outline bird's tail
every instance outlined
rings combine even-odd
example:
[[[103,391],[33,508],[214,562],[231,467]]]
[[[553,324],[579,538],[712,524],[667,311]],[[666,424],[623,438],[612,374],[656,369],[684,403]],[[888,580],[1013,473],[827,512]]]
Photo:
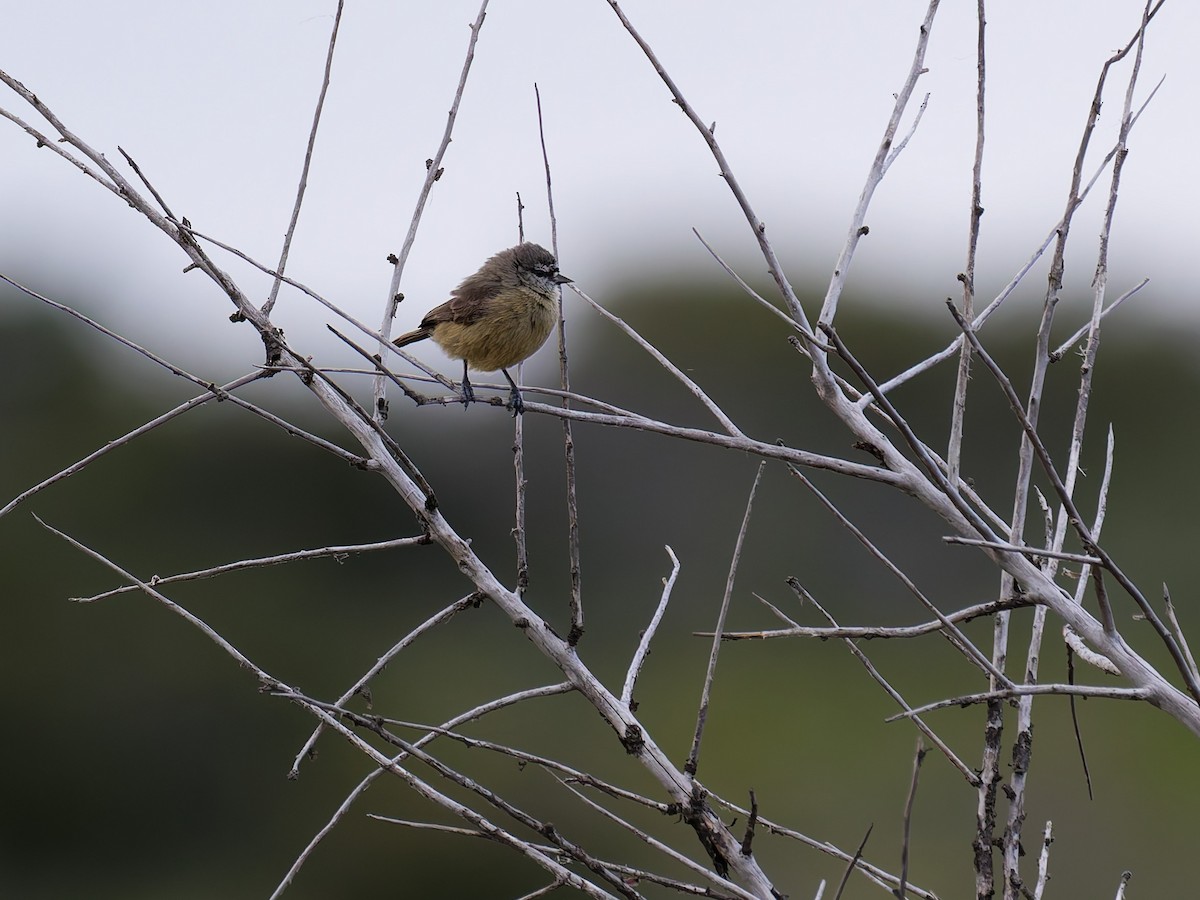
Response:
[[[400,347],[428,338],[431,334],[431,330],[426,328],[418,328],[418,329],[405,333],[395,338],[392,342],[395,346]]]

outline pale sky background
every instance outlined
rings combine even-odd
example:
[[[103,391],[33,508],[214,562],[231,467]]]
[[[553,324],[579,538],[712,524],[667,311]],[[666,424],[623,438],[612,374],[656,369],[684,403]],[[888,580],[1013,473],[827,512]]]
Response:
[[[554,178],[562,268],[602,302],[625,286],[686,271],[694,279],[725,279],[690,232],[693,225],[752,278],[765,268],[705,145],[603,0],[495,0],[485,21],[443,178],[435,187],[401,288],[408,296],[393,330],[404,330],[492,252],[516,242],[514,192],[523,194],[528,237],[550,243],[532,83],[540,84]],[[71,128],[114,161],[121,145],[136,159],[179,216],[264,262],[275,263],[292,205],[336,4],[333,0],[87,3],[45,0],[4,5],[0,66],[38,93]],[[628,2],[625,10],[717,136],[793,278],[827,281],[893,101],[908,69],[926,3],[907,0],[712,2]],[[377,327],[391,272],[384,258],[401,247],[425,169],[440,140],[478,2],[347,2],[306,202],[287,272]],[[228,325],[229,302],[199,274],[180,275],[186,257],[143,219],[8,123],[0,119],[0,271],[65,302],[81,304],[114,327],[187,366],[215,359],[257,362],[252,329]],[[1143,7],[1123,0],[1007,0],[989,5],[988,114],[978,291],[987,300],[1011,277],[1060,217],[1076,148],[1101,63],[1132,36]],[[877,195],[849,285],[888,302],[916,303],[937,316],[963,265],[974,133],[975,3],[946,1],[935,23],[919,94],[932,93],[923,122]],[[1133,133],[1113,235],[1110,297],[1148,275],[1153,283],[1120,316],[1146,316],[1200,330],[1200,306],[1190,264],[1196,246],[1195,101],[1200,83],[1200,12],[1193,3],[1168,2],[1150,28],[1136,104],[1166,75],[1164,85]],[[290,291],[275,316],[303,353],[334,349],[323,328],[331,314]],[[1104,181],[1077,220],[1078,239],[1068,261],[1068,287],[1084,292],[1092,276]],[[1087,174],[1113,143],[1129,68],[1115,68]],[[1015,302],[1038,305],[1045,283],[1043,265]],[[0,107],[34,118],[11,92],[0,89]],[[241,279],[249,270],[217,249],[213,256]],[[246,277],[242,283],[261,301],[270,284]]]

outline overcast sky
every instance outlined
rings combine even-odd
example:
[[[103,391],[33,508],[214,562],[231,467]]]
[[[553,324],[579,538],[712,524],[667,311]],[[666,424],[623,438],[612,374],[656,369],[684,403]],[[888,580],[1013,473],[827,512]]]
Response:
[[[562,268],[602,302],[623,286],[688,268],[695,278],[724,278],[691,233],[693,226],[755,278],[765,268],[705,145],[603,0],[496,0],[489,8],[442,180],[436,185],[401,288],[412,301],[402,308],[395,330],[410,326],[490,253],[516,242],[515,192],[523,194],[529,238],[550,243],[533,86],[540,85],[553,172]],[[275,262],[291,209],[336,5],[335,0],[42,2],[6,4],[0,36],[0,66],[37,93],[84,139],[116,161],[118,144],[133,155],[179,216],[264,262]],[[897,91],[907,72],[926,3],[907,0],[717,2],[628,2],[626,11],[717,137],[793,276],[828,278]],[[391,272],[384,257],[400,248],[424,173],[442,132],[479,2],[415,2],[347,2],[307,198],[287,271],[377,327]],[[140,217],[11,125],[0,120],[0,270],[58,298],[77,301],[86,285],[89,308],[167,353],[192,354],[198,334],[242,358],[255,339],[245,327],[232,337],[228,301],[198,275],[181,276],[184,255]],[[1142,4],[1120,0],[1007,0],[989,5],[987,129],[979,294],[994,295],[1035,249],[1062,213],[1070,171],[1100,66],[1134,34]],[[945,2],[936,21],[918,94],[931,93],[923,122],[877,194],[850,285],[933,308],[958,291],[954,277],[963,265],[974,134],[975,3]],[[1200,10],[1180,0],[1168,2],[1150,28],[1135,104],[1165,75],[1164,85],[1133,133],[1113,235],[1111,296],[1148,275],[1153,283],[1124,315],[1184,318],[1189,329],[1200,325],[1194,275],[1196,100],[1200,79]],[[1091,196],[1068,267],[1068,285],[1083,291],[1091,279],[1106,181]],[[294,294],[282,300],[276,316],[291,338],[317,341],[329,314]],[[1091,174],[1115,137],[1129,64],[1115,69],[1086,172]],[[10,91],[0,89],[0,107],[33,120]],[[1040,273],[1019,302],[1037,304],[1045,282]],[[246,280],[250,292],[263,298],[267,282]],[[239,278],[245,268],[217,252]]]

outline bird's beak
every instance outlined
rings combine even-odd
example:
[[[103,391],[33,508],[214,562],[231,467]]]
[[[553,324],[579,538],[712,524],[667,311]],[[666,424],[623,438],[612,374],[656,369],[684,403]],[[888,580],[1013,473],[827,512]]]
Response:
[[[573,279],[570,278],[560,273],[556,273],[554,279],[556,284],[562,284],[573,283]]]

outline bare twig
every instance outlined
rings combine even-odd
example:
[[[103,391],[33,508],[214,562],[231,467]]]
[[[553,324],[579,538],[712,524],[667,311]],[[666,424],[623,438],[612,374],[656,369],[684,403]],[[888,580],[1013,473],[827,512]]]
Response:
[[[718,873],[714,872],[695,862],[589,798],[559,778],[561,784],[585,804],[599,813],[605,818],[617,824],[649,846],[711,882],[740,900],[755,900],[755,895],[744,890]]]
[[[693,233],[718,264],[739,286],[744,292],[765,308],[791,327],[799,331],[803,327],[784,311],[763,297],[748,284],[713,248],[699,232],[696,228],[692,228]],[[808,334],[809,341],[816,340],[813,335]],[[807,353],[807,347],[802,343],[805,348],[803,352]]]
[[[793,637],[868,639],[903,639],[923,636],[942,630],[945,626],[939,619],[912,626],[857,626],[813,627],[803,626],[782,615],[774,606],[767,604],[777,615],[781,615],[790,625],[785,628],[769,630],[734,632],[727,631],[721,636],[725,640],[760,640]],[[992,615],[1001,610],[1029,606],[1029,602],[1019,597],[1006,600],[996,600],[964,608],[946,615],[946,619],[953,623],[962,623],[978,618]],[[698,636],[711,637],[713,632],[693,632]]]
[[[1118,889],[1114,900],[1124,900],[1125,892],[1128,883],[1132,877],[1132,872],[1127,870],[1122,873]]]
[[[1035,559],[1042,558],[1050,558],[1094,565],[1098,564],[1102,561],[1098,557],[1014,544],[1006,542],[981,540],[950,535],[942,537],[945,543],[987,548],[1026,555]]]
[[[779,289],[793,320],[801,325],[801,333],[810,335],[814,332],[766,234],[766,225],[756,215],[715,138],[714,129],[709,126],[685,98],[673,79],[666,71],[649,45],[634,27],[615,0],[608,0],[609,4],[672,95],[673,100],[693,124],[705,141],[718,165],[721,176],[726,182],[739,205],[759,245],[769,270]]]
[[[986,23],[985,0],[977,0],[977,79],[976,102],[976,141],[972,177],[966,267],[958,277],[963,287],[963,315],[968,321],[974,318],[975,268],[981,218],[983,213],[981,176],[985,136],[985,91],[986,77],[985,55],[986,43],[985,39]],[[950,435],[947,456],[948,474],[951,484],[957,484],[961,461],[961,446],[966,406],[966,395],[970,372],[970,346],[965,340],[961,346],[952,410]]]
[[[925,73],[924,58],[934,21],[939,5],[939,0],[930,0],[922,23],[908,74],[902,87],[895,95],[895,102],[881,141],[871,165],[855,211],[852,216],[846,239],[834,268],[818,320],[821,325],[830,326],[835,321],[838,305],[858,243],[866,233],[864,222],[874,193],[895,156],[892,152],[896,133],[920,76]]]
[[[621,701],[634,709],[632,697],[636,682],[646,658],[649,654],[649,646],[664,614],[680,570],[680,563],[671,547],[665,546],[672,563],[672,572],[663,582],[663,590],[658,604],[649,624],[643,633],[628,668],[621,695]]]
[[[71,465],[27,489],[0,508],[0,518],[7,514],[24,501],[50,486],[75,474],[106,454],[129,443],[138,437],[211,400],[219,400],[230,391],[263,377],[261,372],[253,372],[219,388],[210,385],[210,390],[145,423],[132,431],[104,445]]]
[[[854,859],[854,855],[837,847],[829,842],[820,841],[770,820],[760,815],[758,824],[774,835],[788,838],[837,860],[848,863]],[[887,872],[859,857],[855,867],[866,878],[879,886],[892,890],[899,884],[899,877]],[[723,807],[740,816],[749,816],[749,810],[715,794],[710,794],[713,800]],[[909,885],[909,893],[921,900],[937,900],[937,895],[930,891]]]
[[[905,803],[903,821],[903,841],[902,846],[900,883],[896,891],[897,900],[905,900],[908,878],[912,815],[921,767],[926,751],[919,737],[914,759],[910,789]]]
[[[708,396],[706,392],[656,348],[620,318],[603,307],[575,285],[570,288],[596,311],[615,325],[650,355],[688,389],[705,407],[729,434],[735,436],[744,436],[742,432],[713,400]]]
[[[1047,233],[1042,242],[1005,286],[973,320],[972,327],[978,331],[1013,293],[1058,235],[1066,220],[1060,219]],[[964,339],[960,334],[944,348],[880,384],[881,392],[885,394],[950,358],[961,349]],[[1079,191],[1078,198],[1081,203],[1088,195],[1118,151],[1115,146],[1109,150],[1088,181]],[[1157,91],[1157,86],[1148,96],[1133,117],[1134,124],[1148,106]],[[1140,285],[1105,309],[1104,316],[1116,309],[1120,302],[1140,290]],[[873,402],[872,396],[868,394],[858,399],[857,404],[861,407]],[[1086,333],[1088,326],[1086,325],[1067,342],[1072,344]],[[1064,353],[1067,348],[1065,344],[1058,350]]]
[[[1167,618],[1183,650],[1190,669],[1199,678],[1200,672],[1185,635],[1176,616],[1175,608],[1172,602],[1167,584],[1163,583],[1163,599]]]
[[[938,701],[886,717],[888,722],[923,714],[935,710],[954,706],[965,707],[969,705],[1024,696],[1055,695],[1090,697],[1121,700],[1143,701],[1149,698],[1149,693],[1143,689],[1043,683],[1015,685],[1009,688],[959,696]]]
[[[386,773],[388,769],[378,768],[367,775],[343,800],[328,821],[309,842],[301,852],[271,896],[271,900],[276,900],[293,880],[314,850],[345,816],[353,804],[371,785],[379,777]],[[494,700],[458,715],[445,723],[444,728],[451,728],[476,719],[493,711],[536,697],[546,696],[571,690],[570,685],[560,684],[522,691]],[[438,733],[430,732],[416,741],[416,745],[423,746],[436,738]],[[399,763],[407,754],[402,753],[392,759],[392,763]],[[321,728],[327,723],[321,722]]]
[[[1075,345],[1081,338],[1088,334],[1093,324],[1090,319],[1050,354],[1052,363],[1062,359],[1071,347]],[[1127,300],[1139,292],[1150,283],[1149,277],[1142,280],[1113,301],[1100,312],[1097,320],[1101,321],[1118,308]]]
[[[1095,540],[1054,467],[1053,463],[1033,424],[1027,416],[1010,382],[998,365],[984,349],[975,335],[951,304],[949,309],[983,361],[1004,391],[1012,409],[1020,422],[1044,470],[1052,482],[1072,524],[1085,548],[1094,552],[1104,566],[1117,580],[1138,606],[1165,646],[1183,677],[1189,692],[1195,701],[1200,702],[1200,680],[1191,671],[1176,641],[1141,592],[1103,548],[1096,544]]]
[[[1092,779],[1086,757],[1086,752],[1077,713],[1076,697],[1069,694],[1068,699],[1073,731],[1087,788],[1089,801],[1094,799]],[[1075,685],[1074,655],[1069,645],[1064,647],[1066,656],[1068,684]]]
[[[557,859],[562,850],[589,866],[597,863],[551,829],[547,830],[556,837],[557,852],[550,854],[498,826],[476,811],[442,793],[379,751],[340,721],[337,716],[309,702],[306,706],[328,726],[384,770],[397,776],[419,794],[469,822],[491,839],[517,850],[567,885],[582,891],[591,897],[612,900],[612,896],[563,866]],[[414,746],[406,745],[405,752],[431,766],[442,777],[471,789],[490,803],[526,826],[539,832],[545,825],[475,783],[465,784],[462,776]],[[610,872],[603,876],[628,897],[639,896],[618,883],[614,884]]]
[[[855,869],[862,858],[865,847],[873,830],[873,822],[868,828],[854,855],[848,863],[832,900],[841,900],[842,895],[852,873]]]
[[[437,150],[432,158],[426,161],[426,176],[418,196],[409,227],[400,251],[394,258],[393,269],[380,330],[380,354],[381,360],[392,347],[389,340],[391,325],[402,296],[399,292],[400,283],[409,254],[413,245],[423,212],[434,183],[439,179],[442,173],[442,161],[450,143],[459,108],[474,57],[475,49],[484,21],[489,0],[482,0],[476,19],[470,26],[471,35],[454,97],[451,104],[442,138]],[[374,408],[377,412],[383,408],[384,396],[384,382],[382,377],[377,377],[374,387]]]
[[[584,633],[584,614],[582,600],[581,560],[576,479],[575,447],[570,418],[564,417],[561,422],[563,433],[568,525],[568,554],[571,590],[570,603],[572,623],[568,638],[568,645],[575,646]],[[554,205],[551,171],[546,143],[540,92],[535,82],[534,86],[537,112],[539,136],[545,175],[547,203],[551,227],[553,254],[559,259],[557,223]],[[562,405],[565,410],[571,403],[566,396],[570,391],[570,385],[565,322],[565,308],[559,287],[559,312],[557,332],[560,370],[560,386],[564,394]]]
[[[412,630],[397,642],[385,653],[347,690],[336,701],[336,706],[341,706],[357,694],[362,693],[372,679],[384,669],[388,663],[420,636],[449,620],[464,610],[478,606],[481,598],[473,593],[458,600],[439,611]],[[319,722],[294,759],[288,778],[294,778],[298,776],[300,764],[305,757],[311,755],[315,744],[324,729]]]
[[[1049,880],[1048,864],[1050,847],[1053,841],[1051,820],[1047,820],[1041,843],[1038,865],[1038,873],[1033,892],[1033,900],[1042,900],[1046,886]]]
[[[291,218],[285,236],[276,272],[283,273],[286,268],[289,253],[303,202],[316,139],[324,103],[330,82],[333,59],[344,6],[344,0],[338,0],[337,8],[329,40],[321,87],[315,109]],[[282,276],[278,275],[272,285],[268,298],[262,308],[263,315],[270,315],[275,304],[282,281]]]
[[[302,560],[321,558],[333,556],[340,562],[346,557],[363,552],[371,552],[427,544],[428,540],[425,535],[364,544],[333,546],[315,549],[298,551],[266,557],[242,560],[200,570],[161,577],[155,575],[148,583],[155,586],[208,578],[236,571],[282,564]],[[90,603],[139,589],[134,585],[127,585],[86,597],[69,598],[78,603]]]
[[[746,452],[767,459],[776,459],[802,466],[833,471],[843,474],[892,485],[899,485],[903,481],[896,473],[878,466],[861,464],[842,459],[747,438],[669,424],[634,413],[619,415],[609,415],[526,402],[526,413],[539,413],[602,425],[629,428]]]
[[[694,778],[698,770],[700,750],[710,702],[712,685],[721,644],[721,635],[731,599],[745,537],[749,524],[755,495],[765,466],[763,461],[759,466],[748,498],[742,522],[737,537],[718,616],[701,696],[692,746],[683,771]]]
[[[945,614],[930,600],[925,595],[909,577],[882,552],[867,535],[852,522],[811,480],[794,466],[789,466],[789,470],[837,519],[839,523],[849,531],[870,554],[885,566],[920,603],[936,617],[942,627],[941,634],[970,661],[984,672],[994,676],[998,675],[987,658]]]
[[[912,716],[913,723],[930,742],[939,749],[951,764],[962,774],[969,784],[976,785],[978,777],[927,724],[918,716]],[[849,638],[843,638],[844,644],[851,653],[864,667],[868,673],[903,710],[911,711],[911,707],[901,694],[887,681],[861,649]],[[832,615],[817,601],[815,597],[794,578],[788,578],[788,585],[816,609],[836,628],[837,624]]]

